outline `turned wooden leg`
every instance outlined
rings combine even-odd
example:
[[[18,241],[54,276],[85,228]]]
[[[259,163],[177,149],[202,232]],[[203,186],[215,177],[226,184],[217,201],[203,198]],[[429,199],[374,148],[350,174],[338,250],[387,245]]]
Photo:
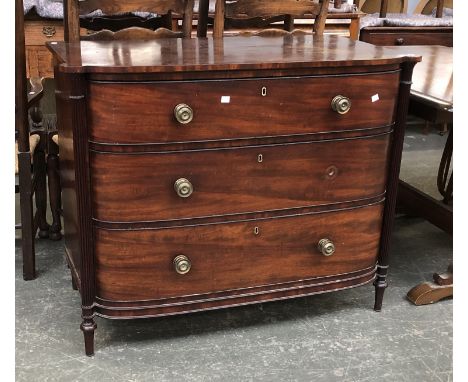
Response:
[[[62,236],[61,233],[61,220],[60,216],[61,202],[61,191],[59,171],[59,159],[58,155],[54,154],[49,154],[47,160],[47,168],[48,178],[49,192],[50,206],[53,220],[52,224],[50,228],[50,232],[49,236],[51,240],[60,240]]]
[[[39,238],[47,238],[49,235],[49,226],[46,219],[47,201],[46,172],[45,152],[37,148],[34,153],[33,160],[33,167],[34,175],[36,182],[35,196],[36,212],[37,225],[39,230]]]
[[[383,298],[385,290],[388,284],[386,280],[387,276],[388,265],[382,266],[384,265],[377,265],[377,271],[376,280],[374,281],[375,291],[375,298],[374,311],[380,312],[382,308]]]
[[[93,356],[94,354],[94,332],[97,327],[97,326],[93,318],[84,318],[82,324],[81,322],[80,328],[83,332],[84,336],[85,348],[85,352],[87,356]]]

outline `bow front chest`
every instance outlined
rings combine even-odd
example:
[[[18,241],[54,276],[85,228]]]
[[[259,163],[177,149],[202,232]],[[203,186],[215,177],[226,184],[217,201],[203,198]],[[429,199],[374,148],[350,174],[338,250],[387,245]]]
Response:
[[[82,296],[82,323],[87,355],[92,354],[96,315],[108,318],[154,317],[270,301],[340,290],[373,282],[376,288],[375,310],[380,310],[386,282],[389,241],[394,211],[405,120],[413,67],[420,57],[399,56],[382,48],[334,36],[288,36],[284,37],[229,37],[222,39],[165,39],[137,42],[114,41],[48,44],[55,57],[55,67],[66,252],[73,279]]]

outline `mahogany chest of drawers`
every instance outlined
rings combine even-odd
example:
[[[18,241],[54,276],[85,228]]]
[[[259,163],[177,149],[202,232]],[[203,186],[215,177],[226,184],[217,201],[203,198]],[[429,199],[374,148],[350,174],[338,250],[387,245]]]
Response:
[[[94,315],[110,318],[154,317],[263,302],[339,290],[373,282],[376,287],[375,309],[380,311],[388,266],[388,251],[412,70],[419,57],[400,57],[382,48],[335,36],[290,36],[282,37],[230,37],[222,39],[160,40],[144,42],[93,42],[48,44],[56,63],[58,117],[67,260],[82,297],[82,323],[87,355],[93,354]]]

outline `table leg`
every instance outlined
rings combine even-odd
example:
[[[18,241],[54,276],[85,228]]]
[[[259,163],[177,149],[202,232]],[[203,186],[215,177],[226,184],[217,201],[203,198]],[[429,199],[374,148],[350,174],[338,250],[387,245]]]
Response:
[[[353,40],[357,41],[359,37],[360,23],[360,19],[358,18],[354,19],[351,19],[351,21],[349,27],[350,38]]]

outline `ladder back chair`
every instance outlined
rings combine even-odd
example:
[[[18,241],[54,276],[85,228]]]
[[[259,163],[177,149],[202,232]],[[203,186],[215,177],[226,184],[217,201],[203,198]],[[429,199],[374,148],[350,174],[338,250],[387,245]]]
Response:
[[[77,42],[81,40],[113,40],[152,39],[164,37],[182,37],[191,38],[194,0],[129,0],[123,1],[101,0],[64,0],[64,36],[66,42]],[[107,16],[137,12],[154,13],[167,19],[167,27],[163,27],[159,28],[155,31],[139,27],[134,27],[126,28],[116,32],[108,30],[99,31],[86,36],[80,36],[80,16],[87,15],[99,10]],[[171,30],[172,16],[173,13],[183,15],[182,30],[181,32]]]
[[[38,230],[41,238],[48,237],[48,225],[46,219],[47,196],[46,192],[46,168],[43,136],[42,132],[31,132],[28,115],[28,110],[37,105],[42,96],[42,80],[31,81],[29,92],[26,74],[26,66],[23,0],[16,0],[15,17],[16,24],[15,43],[15,137],[15,175],[18,179],[18,185],[15,184],[15,193],[20,193],[20,202],[21,224],[14,227],[22,230],[22,235],[23,279],[32,280],[36,277],[35,256],[35,237]],[[33,211],[33,195],[35,198],[36,212]]]
[[[288,31],[292,31],[294,24],[294,17],[314,16],[315,20],[313,30],[315,34],[322,35],[324,30],[328,9],[329,0],[322,0],[318,1],[310,0],[216,0],[214,23],[213,32],[213,37],[218,38],[223,37],[225,29],[226,20],[251,20],[257,25],[266,20],[271,24],[272,21],[284,20],[284,29]]]

